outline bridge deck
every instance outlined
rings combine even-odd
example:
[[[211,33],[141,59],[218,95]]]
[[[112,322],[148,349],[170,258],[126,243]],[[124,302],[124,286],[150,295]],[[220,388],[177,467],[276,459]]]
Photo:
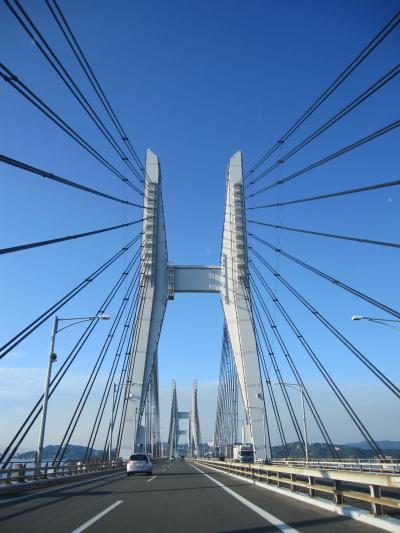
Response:
[[[187,533],[188,531],[201,533],[244,532],[251,533],[280,531],[265,517],[272,514],[283,526],[290,525],[293,531],[320,533],[337,531],[371,533],[377,529],[279,495],[270,493],[261,488],[219,473],[214,472],[201,465],[201,470],[209,475],[211,479],[185,461],[155,464],[153,478],[142,476],[128,478],[120,473],[110,476],[49,490],[17,498],[0,501],[0,529],[9,532],[24,532],[59,533],[79,531],[125,531]],[[212,480],[218,481],[234,493],[228,492]],[[101,513],[110,508],[108,512],[99,517]]]

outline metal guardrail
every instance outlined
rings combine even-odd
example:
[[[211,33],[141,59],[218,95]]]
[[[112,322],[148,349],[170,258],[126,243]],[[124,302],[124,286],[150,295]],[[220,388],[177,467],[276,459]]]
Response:
[[[12,463],[10,468],[0,469],[0,486],[48,479],[53,479],[71,476],[75,476],[107,470],[121,468],[126,464],[122,461],[104,461],[100,462],[90,462],[86,463],[78,462],[67,462],[53,465],[51,461],[43,464],[39,467],[34,465],[30,466],[31,462],[19,463]]]
[[[354,505],[353,501],[369,504],[371,513],[376,516],[381,516],[391,509],[400,510],[400,476],[390,473],[360,472],[350,470],[328,469],[309,465],[304,466],[298,465],[271,465],[253,464],[249,465],[231,462],[225,462],[209,460],[198,460],[199,463],[249,479],[261,482],[276,487],[285,488],[305,494],[312,498],[321,495],[326,498],[330,498],[337,506],[347,504]],[[382,489],[389,491],[390,495],[381,496]]]
[[[272,460],[272,465],[285,465],[307,467],[315,467],[329,469],[358,471],[371,473],[375,472],[380,473],[385,473],[400,474],[400,462],[397,460],[378,461],[374,460],[353,459],[336,461],[326,460],[309,460],[309,461],[293,459]]]

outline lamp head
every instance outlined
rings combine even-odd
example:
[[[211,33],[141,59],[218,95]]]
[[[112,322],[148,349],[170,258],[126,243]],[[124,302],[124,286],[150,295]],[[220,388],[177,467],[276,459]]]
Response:
[[[365,317],[358,315],[353,315],[352,318],[353,321],[358,321],[363,319]]]

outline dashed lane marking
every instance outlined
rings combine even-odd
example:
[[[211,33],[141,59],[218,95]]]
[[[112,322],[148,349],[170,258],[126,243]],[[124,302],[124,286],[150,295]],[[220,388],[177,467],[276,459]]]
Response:
[[[104,510],[96,515],[92,518],[80,526],[76,529],[71,532],[73,533],[80,533],[85,530],[89,527],[94,523],[100,519],[123,502],[124,501],[120,500],[114,503]]]

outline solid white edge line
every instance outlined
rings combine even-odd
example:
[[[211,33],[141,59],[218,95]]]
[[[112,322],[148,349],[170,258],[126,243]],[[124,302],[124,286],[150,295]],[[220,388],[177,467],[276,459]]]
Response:
[[[377,517],[370,515],[368,510],[353,507],[349,505],[337,505],[321,498],[315,497],[311,498],[304,494],[294,493],[288,490],[269,485],[258,481],[251,480],[249,484],[255,485],[263,489],[288,497],[298,500],[307,505],[317,507],[346,517],[392,533],[400,533],[399,520],[388,516],[381,517]],[[224,471],[223,474],[245,482],[249,480],[230,472]],[[208,465],[206,467],[218,473],[222,471]]]
[[[72,531],[72,533],[80,533],[85,530],[101,518],[112,510],[123,502],[123,500],[119,500],[114,503],[104,510],[96,515],[92,518],[77,528]]]
[[[299,531],[293,528],[289,525],[285,523],[280,519],[269,513],[263,509],[259,507],[229,488],[219,481],[215,479],[194,465],[192,464],[190,465],[212,481],[222,489],[242,503],[278,529],[287,533],[299,533]]]
[[[158,476],[156,475],[152,476],[148,481],[147,479],[147,482],[151,482],[153,480]]]

